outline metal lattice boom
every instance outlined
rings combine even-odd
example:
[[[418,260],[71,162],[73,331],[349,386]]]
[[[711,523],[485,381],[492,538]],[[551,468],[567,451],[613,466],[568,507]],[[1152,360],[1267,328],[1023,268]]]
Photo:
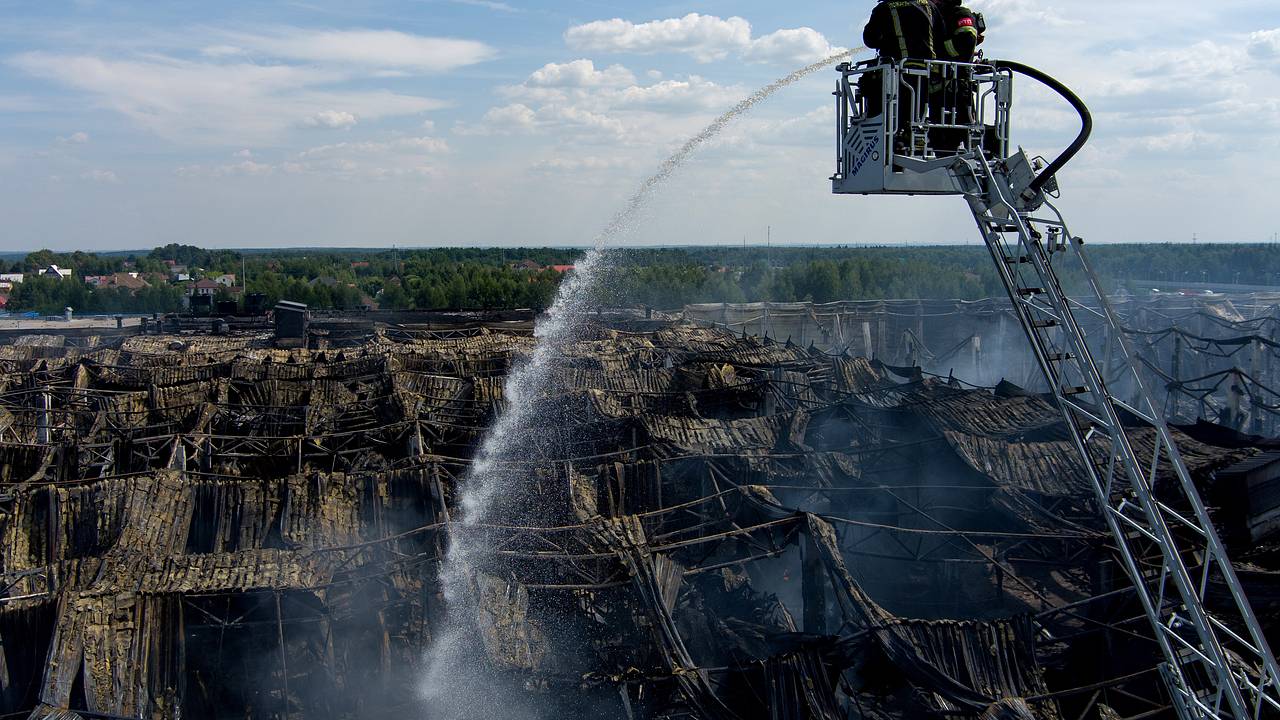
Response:
[[[1182,719],[1271,717],[1280,715],[1280,671],[1229,558],[1160,411],[1145,388],[1123,330],[1084,251],[1083,241],[1071,233],[1063,216],[1044,196],[1057,190],[1055,173],[1085,144],[1092,121],[1083,103],[1055,79],[1018,63],[952,63],[911,60],[841,66],[837,93],[838,165],[832,180],[835,194],[960,195],[966,199],[1040,367],[1057,402],[1116,545],[1119,559],[1133,583],[1165,660],[1161,671]],[[1059,92],[1080,112],[1085,127],[1073,145],[1046,168],[1036,166],[1022,150],[1008,155],[1013,73],[1025,74]],[[1118,342],[1118,368],[1100,368],[1075,314],[1092,313]],[[1087,288],[1083,298],[1067,296],[1055,264],[1068,257],[1074,258]],[[1106,378],[1129,380],[1138,400],[1130,405],[1111,393]]]

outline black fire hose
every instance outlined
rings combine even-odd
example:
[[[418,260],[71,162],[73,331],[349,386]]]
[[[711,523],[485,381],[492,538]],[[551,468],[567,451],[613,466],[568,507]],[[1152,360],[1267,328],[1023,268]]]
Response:
[[[1049,164],[1031,183],[1028,190],[1034,196],[1072,159],[1077,155],[1087,142],[1092,132],[1093,126],[1092,116],[1088,108],[1080,98],[1062,83],[1041,71],[1026,65],[1013,61],[997,60],[992,64],[999,69],[1006,69],[1027,76],[1040,82],[1056,92],[1068,102],[1080,115],[1082,122],[1082,128],[1079,134],[1067,149]]]

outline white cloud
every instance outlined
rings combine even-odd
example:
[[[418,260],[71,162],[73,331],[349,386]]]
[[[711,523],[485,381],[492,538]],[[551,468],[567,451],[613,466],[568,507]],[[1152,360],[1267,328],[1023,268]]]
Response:
[[[1058,8],[1041,0],[973,0],[971,6],[974,10],[982,12],[994,29],[1015,25],[1030,24],[1052,27],[1063,27],[1080,24],[1081,20],[1069,18]],[[1089,11],[1073,7],[1078,12],[1085,13]],[[1096,11],[1089,14],[1096,16]]]
[[[270,64],[196,62],[154,55],[134,60],[116,60],[90,56],[29,52],[10,59],[7,64],[31,75],[91,94],[97,105],[123,114],[149,130],[173,140],[186,143],[269,144],[278,140],[286,131],[301,124],[333,122],[339,127],[350,122],[341,113],[365,120],[419,114],[444,107],[446,103],[434,99],[379,90],[335,90],[327,88],[353,78],[347,71],[309,66]],[[340,113],[331,115],[336,107],[346,108]]]
[[[384,180],[396,178],[420,179],[441,176],[445,168],[433,159],[451,152],[449,145],[444,139],[427,136],[417,137],[403,137],[380,141],[346,142],[313,147],[298,153],[296,157],[275,167],[276,171],[292,175],[324,176],[344,180]]]
[[[250,176],[263,176],[271,174],[276,170],[270,165],[249,160],[245,160],[232,166],[234,172]]]
[[[499,93],[510,100],[507,104],[491,108],[477,124],[456,123],[453,132],[463,136],[485,135],[489,136],[537,134],[552,135],[561,143],[583,142],[593,144],[609,141],[630,145],[643,144],[648,139],[666,143],[671,132],[685,132],[690,121],[698,122],[696,115],[726,109],[748,93],[739,86],[726,87],[696,75],[662,80],[662,73],[651,73],[645,85],[628,69],[618,64],[601,69],[588,58],[570,62],[548,64],[535,71],[520,85],[499,87]]]
[[[616,98],[616,106],[680,112],[724,109],[746,94],[739,89],[721,86],[698,76],[691,76],[685,80],[664,80],[648,86],[634,86],[623,89]]]
[[[88,181],[107,184],[116,184],[120,182],[115,172],[103,169],[94,169],[85,172],[80,175],[80,179]]]
[[[309,158],[352,153],[367,154],[385,153],[395,151],[435,154],[447,153],[450,149],[448,142],[443,139],[424,136],[403,138],[384,142],[367,142],[339,143],[311,148],[298,154],[300,158]]]
[[[450,151],[450,146],[446,140],[438,138],[425,137],[405,138],[396,142],[397,147],[417,152],[438,154],[439,153],[446,153]]]
[[[823,34],[808,27],[791,29],[782,29],[754,40],[743,54],[745,59],[755,62],[767,62],[792,65],[808,64],[830,57],[846,49],[831,45]]]
[[[240,47],[275,58],[344,65],[355,65],[385,69],[404,69],[430,73],[445,72],[496,58],[497,51],[485,43],[463,39],[421,36],[389,30],[341,30],[319,31],[289,28],[268,34],[234,36],[235,47]]]
[[[480,126],[472,128],[462,127],[455,131],[465,135],[507,134],[523,132],[531,132],[537,124],[538,120],[537,113],[531,108],[519,102],[505,106],[492,108],[485,113]]]
[[[550,63],[531,74],[525,84],[534,87],[577,87],[622,86],[634,84],[637,80],[631,71],[620,65],[614,65],[598,71],[590,59],[580,59],[564,64]]]
[[[202,177],[210,177],[217,178],[234,176],[253,177],[263,177],[273,175],[278,169],[274,166],[269,164],[257,162],[249,159],[244,159],[239,162],[228,164],[208,167],[200,165],[189,165],[179,167],[176,171],[177,176],[189,178]]]
[[[1280,28],[1268,30],[1256,31],[1250,34],[1247,43],[1247,50],[1250,56],[1261,61],[1272,61],[1280,59]],[[1273,69],[1280,70],[1280,66],[1272,65]]]
[[[353,113],[331,110],[324,110],[306,119],[305,124],[311,127],[317,127],[333,129],[349,129],[359,123],[357,118]]]
[[[602,20],[571,27],[565,34],[566,43],[574,49],[601,52],[647,54],[676,53],[689,55],[699,62],[706,63],[723,60],[731,56],[739,56],[748,61],[790,64],[813,62],[840,52],[820,32],[807,27],[781,30],[756,38],[748,21],[740,17],[723,18],[695,13],[686,16],[637,24],[623,19]]]
[[[233,156],[237,158],[244,159],[251,159],[253,155],[252,151],[248,149],[243,149],[236,152]]]
[[[509,105],[492,108],[484,115],[479,125],[460,124],[454,128],[455,134],[466,136],[512,135],[542,133],[553,131],[563,138],[579,135],[601,136],[618,140],[626,133],[623,123],[616,118],[576,105],[547,104],[535,109],[521,103],[514,103]]]
[[[684,53],[703,63],[721,60],[749,46],[751,39],[751,23],[740,17],[722,18],[691,13],[681,18],[673,18],[637,24],[621,19],[597,21],[571,27],[565,34],[565,40],[570,47],[581,50],[646,54],[667,53]]]
[[[59,144],[86,144],[90,141],[90,137],[88,133],[80,131],[65,137],[60,136],[56,139]]]
[[[615,156],[608,157],[592,156],[579,156],[575,157],[557,157],[543,160],[536,162],[530,166],[530,172],[549,175],[560,174],[574,174],[593,173],[603,171],[611,171],[628,166],[632,163],[628,159]]]
[[[747,93],[743,88],[722,86],[696,75],[681,79],[661,80],[661,74],[650,75],[651,83],[641,85],[632,72],[621,66],[614,66],[598,71],[590,60],[579,60],[569,63],[544,66],[519,85],[502,87],[499,92],[523,107],[551,105],[576,107],[599,113],[606,113],[617,108],[644,109],[661,112],[682,112],[728,107]]]

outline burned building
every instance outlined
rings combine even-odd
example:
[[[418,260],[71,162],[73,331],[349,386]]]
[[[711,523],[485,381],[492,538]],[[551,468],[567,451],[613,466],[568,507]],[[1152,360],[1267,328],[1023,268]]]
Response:
[[[1122,570],[1057,408],[1015,378],[981,387],[845,347],[771,339],[705,323],[604,315],[564,351],[541,398],[547,425],[521,441],[522,507],[501,522],[458,528],[460,488],[485,430],[504,406],[504,378],[535,346],[527,327],[381,328],[364,338],[314,339],[307,348],[277,349],[273,334],[145,336],[107,342],[22,339],[0,349],[0,715],[36,718],[367,718],[395,712],[435,718],[418,690],[447,611],[439,574],[452,532],[469,532],[486,551],[474,575],[473,641],[481,648],[489,700],[517,697],[531,710],[511,717],[630,718],[1061,718],[1174,717],[1159,676],[1160,651]],[[1239,573],[1269,634],[1278,627],[1276,538],[1262,491],[1256,503],[1230,501],[1269,484],[1274,442],[1208,421],[1175,431],[1186,462],[1224,526]],[[1134,442],[1154,442],[1152,429],[1133,426]]]

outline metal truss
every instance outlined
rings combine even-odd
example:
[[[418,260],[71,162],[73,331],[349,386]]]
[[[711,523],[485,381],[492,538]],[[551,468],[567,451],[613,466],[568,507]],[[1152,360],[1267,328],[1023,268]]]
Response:
[[[973,175],[959,178],[966,186],[966,198],[1041,369],[1061,409],[1072,440],[1085,465],[1122,562],[1135,587],[1166,661],[1161,669],[1182,720],[1205,718],[1259,718],[1280,712],[1280,670],[1164,418],[1147,391],[1120,324],[1084,252],[1083,240],[1071,234],[1061,213],[1049,203],[1050,217],[1035,217],[1025,209],[1008,166],[975,152],[964,158]],[[1094,317],[1118,344],[1113,356],[1139,400],[1131,404],[1114,397],[1107,384],[1112,372],[1096,363],[1077,315]],[[1068,297],[1054,267],[1055,259],[1074,256],[1088,285],[1084,299]]]

